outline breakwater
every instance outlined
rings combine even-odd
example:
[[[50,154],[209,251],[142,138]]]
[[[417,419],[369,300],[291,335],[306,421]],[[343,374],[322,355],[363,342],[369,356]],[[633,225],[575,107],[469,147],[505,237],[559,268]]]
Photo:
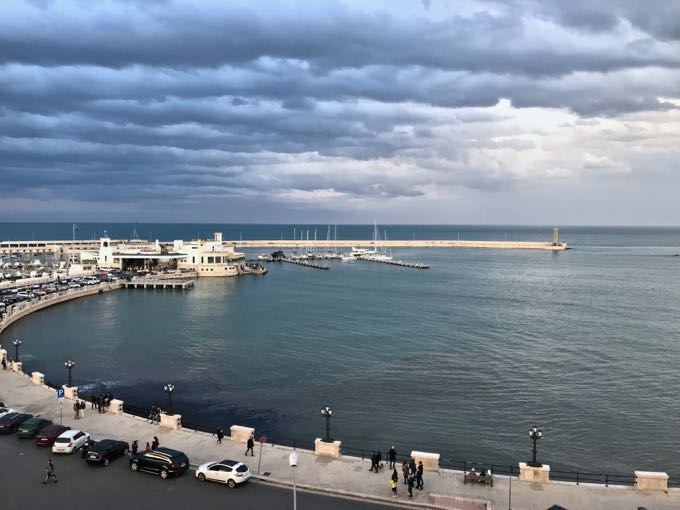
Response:
[[[555,244],[551,242],[519,241],[493,241],[471,240],[392,240],[375,242],[371,240],[334,240],[330,241],[322,240],[313,241],[301,240],[245,240],[243,241],[232,241],[224,243],[234,246],[238,249],[278,249],[287,248],[299,250],[328,250],[358,248],[374,249],[379,248],[451,248],[474,249],[500,249],[525,250],[563,251],[569,248],[566,242],[559,242]]]
[[[114,290],[121,288],[121,284],[117,282],[111,283],[102,283],[97,285],[50,294],[37,299],[10,306],[0,320],[0,333],[10,325],[22,318],[36,311],[40,310],[62,303],[76,299]]]

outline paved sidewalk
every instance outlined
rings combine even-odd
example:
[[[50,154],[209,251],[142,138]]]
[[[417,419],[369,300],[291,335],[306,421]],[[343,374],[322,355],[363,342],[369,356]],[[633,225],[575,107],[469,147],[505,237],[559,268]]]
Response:
[[[389,483],[390,470],[377,474],[369,472],[370,461],[344,456],[337,460],[314,456],[313,452],[298,449],[299,463],[297,470],[297,482],[300,487],[357,498],[363,498],[418,507],[431,507],[431,494],[467,499],[445,507],[466,510],[483,508],[480,503],[489,502],[489,508],[503,510],[508,508],[510,478],[496,475],[493,487],[464,485],[462,471],[442,470],[438,473],[425,473],[425,491],[414,490],[414,501],[408,501],[406,487],[400,482],[398,499],[392,499]],[[89,432],[95,440],[107,437],[117,438],[131,442],[137,438],[142,450],[146,441],[151,442],[154,435],[158,436],[161,445],[185,451],[193,465],[225,458],[245,461],[253,473],[257,472],[259,445],[255,446],[255,457],[245,457],[245,445],[225,439],[221,445],[216,445],[216,438],[206,433],[183,430],[174,431],[150,424],[144,419],[127,415],[98,414],[87,408],[85,419],[73,420],[72,401],[64,400],[63,424]],[[513,476],[512,483],[512,510],[545,510],[556,503],[570,510],[637,510],[639,506],[652,510],[677,510],[680,506],[680,489],[672,489],[667,493],[642,493],[632,488],[555,482],[544,486],[521,483]],[[0,400],[11,406],[33,414],[40,414],[58,423],[60,411],[55,389],[33,385],[28,377],[0,370]],[[259,476],[269,482],[292,486],[292,473],[287,461],[291,448],[266,444],[263,449],[260,473],[269,472],[268,476]]]

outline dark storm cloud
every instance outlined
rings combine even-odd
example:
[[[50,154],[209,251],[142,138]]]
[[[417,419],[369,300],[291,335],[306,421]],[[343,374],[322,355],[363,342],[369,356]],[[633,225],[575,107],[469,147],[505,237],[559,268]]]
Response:
[[[390,10],[333,2],[226,2],[39,0],[4,2],[0,25],[0,188],[21,198],[56,196],[73,200],[129,201],[180,195],[184,201],[209,197],[253,197],[273,201],[332,195],[365,199],[418,198],[431,186],[457,186],[496,191],[517,181],[513,166],[487,161],[483,151],[532,150],[535,141],[494,139],[497,127],[508,120],[490,109],[507,98],[514,107],[566,109],[583,117],[615,117],[636,112],[673,112],[680,89],[677,21],[680,9],[670,3],[558,1],[516,0],[479,2],[477,9],[464,11],[434,1],[397,4]]]

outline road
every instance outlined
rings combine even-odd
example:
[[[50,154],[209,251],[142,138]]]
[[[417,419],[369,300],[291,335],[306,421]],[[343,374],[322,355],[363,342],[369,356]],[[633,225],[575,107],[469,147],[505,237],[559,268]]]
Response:
[[[93,506],[99,509],[144,508],[162,508],[166,510],[194,508],[216,508],[216,504],[225,505],[242,510],[271,509],[282,510],[293,509],[292,491],[262,483],[249,482],[232,490],[225,486],[209,482],[197,482],[192,469],[177,479],[164,480],[154,475],[130,472],[127,457],[118,458],[107,467],[90,466],[77,454],[69,456],[52,455],[50,448],[39,448],[30,440],[20,440],[14,435],[0,436],[0,498],[2,508],[12,510],[24,508],[48,508],[52,510],[68,510]],[[298,510],[324,509],[329,510],[384,510],[396,507],[338,498],[298,491]],[[42,484],[46,465],[49,458],[54,461],[58,483]]]

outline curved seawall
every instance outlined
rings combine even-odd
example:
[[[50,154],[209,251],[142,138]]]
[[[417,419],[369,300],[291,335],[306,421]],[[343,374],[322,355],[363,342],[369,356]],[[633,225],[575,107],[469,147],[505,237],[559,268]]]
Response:
[[[33,312],[75,299],[102,293],[114,290],[121,288],[121,284],[117,282],[115,283],[108,283],[57,293],[50,294],[40,298],[14,305],[10,305],[0,320],[0,334],[9,326],[18,320],[29,315]]]

